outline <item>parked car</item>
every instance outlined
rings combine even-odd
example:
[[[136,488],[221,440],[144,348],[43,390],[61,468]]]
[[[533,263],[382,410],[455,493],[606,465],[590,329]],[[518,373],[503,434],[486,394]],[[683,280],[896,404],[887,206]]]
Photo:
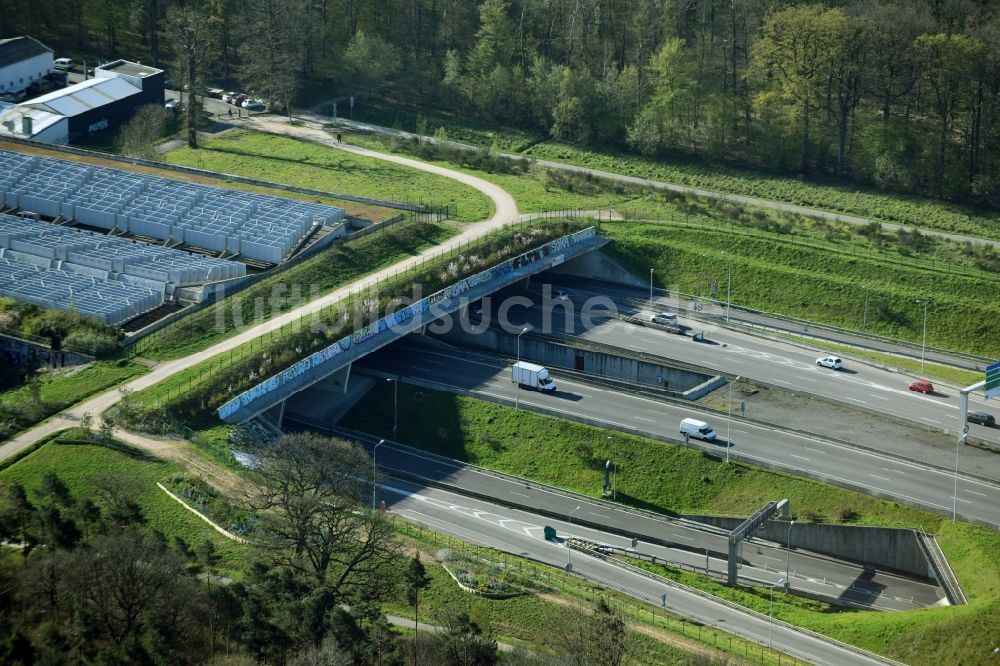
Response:
[[[668,326],[675,326],[678,324],[677,315],[670,312],[661,312],[650,317],[650,322],[661,325]]]
[[[908,388],[913,391],[929,394],[934,392],[934,388],[931,382],[924,380],[918,380],[911,383]]]
[[[263,100],[257,99],[251,99],[247,98],[249,99],[244,100],[241,107],[249,111],[263,111],[265,107]]]
[[[221,98],[225,103],[230,103],[233,98],[236,97],[239,93],[233,91],[229,91],[224,93]]]
[[[238,94],[230,98],[229,103],[235,106],[240,107],[247,98],[246,94]]]
[[[979,424],[984,426],[993,427],[996,423],[995,417],[991,414],[984,412],[969,412],[967,415],[967,421],[971,423]]]
[[[67,71],[71,69],[73,63],[72,59],[68,58],[58,58],[53,61],[53,69],[61,71]]]
[[[816,359],[816,364],[820,366],[838,370],[843,367],[842,361],[839,357],[831,356],[827,356]]]
[[[164,105],[165,109],[170,110],[177,110],[181,109],[181,102],[177,99],[167,99]]]

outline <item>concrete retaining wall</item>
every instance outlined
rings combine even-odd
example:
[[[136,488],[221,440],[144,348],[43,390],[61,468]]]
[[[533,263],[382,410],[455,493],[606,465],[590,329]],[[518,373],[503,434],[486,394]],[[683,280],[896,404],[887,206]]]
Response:
[[[630,286],[641,287],[648,287],[648,283],[635,276],[623,265],[603,252],[596,252],[576,258],[552,269],[552,273],[566,274]]]
[[[50,368],[72,367],[89,363],[92,359],[81,354],[63,351],[54,351],[48,346],[6,336],[0,335],[0,361],[3,365],[22,366],[32,369],[45,367]]]
[[[929,579],[936,579],[933,568],[918,543],[914,530],[891,528],[806,523],[797,523],[789,529],[787,521],[767,521],[765,529],[754,532],[754,536],[783,545],[790,536],[790,546],[856,562],[893,570]],[[744,519],[707,516],[685,516],[690,519],[731,530],[737,527]]]
[[[679,397],[692,389],[700,388],[703,393],[714,388],[712,375],[653,363],[625,356],[584,349],[534,336],[529,333],[521,336],[520,358],[552,368],[564,368],[624,381],[643,386],[662,388]],[[493,351],[511,357],[517,357],[517,341],[515,336],[493,328],[477,333],[462,330],[453,326],[451,331],[437,336],[452,343]]]

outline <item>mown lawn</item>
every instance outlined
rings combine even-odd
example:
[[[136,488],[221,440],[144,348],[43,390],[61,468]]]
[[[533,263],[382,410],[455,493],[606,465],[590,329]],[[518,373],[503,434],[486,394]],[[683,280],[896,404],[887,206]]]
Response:
[[[939,515],[822,484],[737,463],[727,464],[692,450],[570,422],[464,397],[401,385],[399,389],[400,440],[429,451],[597,497],[602,493],[604,461],[615,458],[619,464],[618,497],[624,503],[672,514],[703,513],[738,516],[777,497],[788,498],[798,519],[898,527],[920,527],[935,534],[972,603],[963,608],[941,608],[901,613],[835,612],[796,601],[787,603],[775,597],[775,613],[813,629],[912,664],[972,663],[981,650],[991,649],[986,629],[1000,622],[1000,532],[965,524],[956,525]],[[392,387],[378,385],[344,418],[343,425],[381,436],[390,436],[393,419]],[[684,581],[723,595],[710,583],[687,577]],[[740,589],[737,600],[744,603],[743,594],[760,599],[759,593]]]
[[[68,443],[55,439],[0,472],[0,482],[19,482],[30,491],[39,486],[46,472],[54,472],[66,483],[75,499],[95,494],[107,479],[112,478],[127,492],[131,492],[141,507],[149,528],[162,532],[170,540],[179,536],[192,547],[206,540],[212,541],[223,559],[223,568],[228,576],[240,571],[248,551],[247,547],[225,538],[158,488],[155,481],[164,481],[181,469],[179,465],[156,458],[125,445],[112,446],[95,444]]]
[[[491,201],[473,188],[444,177],[373,158],[362,157],[305,140],[248,130],[243,130],[204,140],[199,149],[181,148],[166,153],[162,158],[168,162],[335,193],[376,198],[391,201],[437,205],[454,204],[457,208],[456,220],[473,221],[488,218],[493,210]]]

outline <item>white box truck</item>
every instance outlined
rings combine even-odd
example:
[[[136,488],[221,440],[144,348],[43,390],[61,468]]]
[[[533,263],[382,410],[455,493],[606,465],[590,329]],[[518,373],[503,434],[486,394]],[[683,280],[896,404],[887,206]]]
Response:
[[[556,391],[556,383],[551,378],[548,371],[545,367],[535,364],[523,361],[519,361],[512,366],[512,382],[516,383],[525,388],[546,391]]]

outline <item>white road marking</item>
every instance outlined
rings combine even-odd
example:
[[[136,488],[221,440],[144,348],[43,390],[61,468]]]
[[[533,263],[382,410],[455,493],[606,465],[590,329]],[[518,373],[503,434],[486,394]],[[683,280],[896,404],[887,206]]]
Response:
[[[889,399],[888,397],[875,394],[868,394],[872,397],[879,399],[888,401]]]
[[[970,490],[966,490],[965,492],[983,497],[988,497],[987,495],[979,492]]]
[[[823,453],[823,451],[816,449],[808,447],[802,447],[806,450],[816,453]]]
[[[871,477],[885,481],[891,481],[888,478],[872,474],[870,474]]]
[[[610,517],[606,515],[597,513],[595,512],[590,512],[591,515],[597,516],[602,518],[609,519]]]
[[[855,402],[864,405],[868,404],[865,401],[845,396],[844,399]]]
[[[529,497],[529,495],[513,491],[511,491],[512,494],[527,498]]]
[[[640,417],[636,416],[635,418],[638,420],[646,421],[647,422],[652,423],[656,422],[652,419],[649,419],[644,417]]]
[[[791,457],[807,461],[810,461],[810,458],[805,457],[794,454],[790,454],[790,458]]]
[[[919,417],[923,420],[937,424],[938,424],[942,423],[939,420],[931,419],[927,417]]]
[[[960,502],[971,504],[973,502],[972,501],[961,498],[954,497],[952,498]]]
[[[433,372],[431,369],[415,365],[410,366],[413,370],[417,370],[425,372]]]

